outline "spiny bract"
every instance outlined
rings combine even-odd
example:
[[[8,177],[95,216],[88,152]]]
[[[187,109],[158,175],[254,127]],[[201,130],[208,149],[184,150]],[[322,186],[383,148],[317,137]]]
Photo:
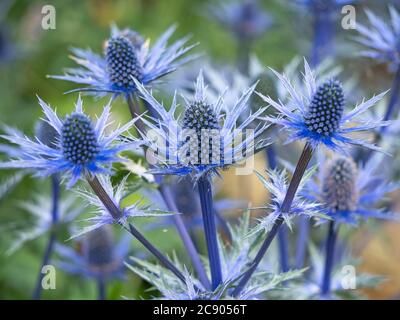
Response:
[[[62,136],[61,141],[63,154],[66,159],[77,165],[81,165],[86,164],[94,159],[99,152],[99,146],[94,129],[90,120],[86,115],[78,113],[73,113],[66,118],[62,128]]]
[[[325,203],[332,212],[348,211],[352,211],[356,209],[358,198],[356,185],[357,177],[357,167],[353,160],[349,158],[340,157],[332,160],[326,165],[323,183],[323,191],[322,195]]]
[[[331,79],[319,86],[313,98],[309,107],[308,113],[305,117],[305,122],[309,130],[319,134],[323,134],[330,137],[340,126],[340,121],[343,115],[344,107],[344,96],[342,86],[338,80]]]
[[[134,45],[132,43],[129,39],[123,36],[115,36],[109,40],[106,49],[107,69],[111,83],[116,87],[126,89],[135,87],[132,77],[141,80],[143,71],[136,54]]]
[[[36,123],[35,128],[35,134],[38,139],[44,144],[51,147],[56,145],[57,139],[59,136],[58,132],[46,121],[41,120]]]

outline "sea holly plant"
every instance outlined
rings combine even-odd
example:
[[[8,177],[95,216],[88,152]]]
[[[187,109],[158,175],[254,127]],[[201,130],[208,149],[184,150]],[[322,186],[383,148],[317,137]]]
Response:
[[[345,105],[343,87],[337,80],[331,79],[321,84],[318,84],[306,60],[304,60],[304,74],[305,92],[299,92],[284,75],[274,72],[288,92],[291,98],[285,105],[261,94],[262,98],[280,112],[279,116],[273,117],[269,116],[264,119],[286,129],[290,134],[287,143],[297,140],[305,140],[305,145],[294,172],[285,196],[280,207],[280,214],[264,241],[252,263],[251,267],[244,275],[234,294],[239,294],[251,277],[278,231],[284,220],[282,213],[290,212],[292,204],[306,170],[315,150],[321,145],[337,152],[346,152],[346,146],[353,145],[358,145],[375,150],[380,150],[376,146],[365,141],[348,136],[352,133],[374,129],[388,124],[380,120],[357,120],[358,116],[370,108],[384,96],[385,92],[358,105],[350,113],[344,114]],[[351,121],[359,123],[350,127],[345,126]]]
[[[111,164],[120,161],[118,154],[128,148],[135,148],[135,144],[130,141],[117,141],[118,137],[135,123],[137,117],[107,135],[105,130],[110,112],[110,104],[105,106],[102,114],[94,125],[90,119],[83,111],[83,102],[79,96],[75,107],[75,111],[63,120],[43,101],[39,100],[46,117],[46,121],[56,130],[59,135],[54,146],[50,147],[46,145],[37,138],[33,139],[19,135],[17,131],[11,135],[4,135],[3,138],[19,146],[21,151],[16,158],[1,164],[1,168],[27,168],[35,171],[37,176],[46,176],[57,173],[69,178],[68,187],[72,187],[80,179],[86,180],[110,215],[93,224],[96,228],[108,223],[115,223],[120,225],[129,232],[140,242],[179,278],[184,282],[184,277],[180,271],[134,227],[132,223],[126,222],[126,218],[135,214],[136,208],[123,209],[98,178],[97,174],[111,174]]]
[[[55,265],[61,269],[72,275],[77,275],[87,279],[91,279],[97,282],[98,288],[98,300],[105,300],[107,297],[106,286],[107,282],[116,279],[124,280],[125,275],[124,261],[128,255],[130,250],[130,238],[124,236],[116,243],[112,228],[108,225],[105,225],[92,232],[88,233],[83,237],[75,240],[76,244],[82,249],[80,251],[68,245],[57,243],[55,248],[58,258],[53,260]]]
[[[361,220],[366,220],[370,218],[374,218],[388,220],[399,220],[399,215],[389,211],[383,207],[379,208],[379,204],[384,200],[387,194],[399,188],[399,184],[390,182],[385,176],[378,171],[383,160],[382,154],[374,154],[363,166],[361,163],[358,167],[351,157],[335,156],[328,161],[324,161],[324,156],[320,156],[321,163],[326,163],[319,171],[317,181],[310,180],[304,193],[307,198],[316,203],[320,203],[320,210],[333,219],[329,223],[329,228],[326,241],[326,252],[325,265],[321,283],[321,293],[322,297],[329,297],[331,288],[331,282],[332,268],[334,267],[335,245],[340,224],[345,224],[357,227]]]
[[[185,108],[182,117],[176,117],[177,101],[175,96],[168,112],[137,80],[136,84],[143,98],[158,114],[157,118],[141,119],[149,131],[142,134],[143,142],[154,157],[154,168],[150,171],[155,174],[184,176],[193,174],[199,193],[212,279],[212,289],[216,289],[223,281],[221,271],[217,237],[214,216],[211,179],[221,169],[240,162],[253,155],[254,149],[260,147],[256,141],[267,127],[267,125],[260,125],[243,139],[242,135],[247,127],[264,112],[266,108],[261,108],[249,116],[246,121],[237,126],[237,122],[240,116],[248,107],[248,101],[255,87],[247,88],[233,106],[227,107],[223,105],[223,97],[219,97],[216,101],[210,102],[206,99],[206,89],[202,73],[200,72],[195,85],[195,95],[193,101],[185,99]]]
[[[223,277],[223,281],[217,288],[210,290],[201,287],[201,282],[188,272],[186,272],[186,283],[180,282],[162,267],[133,257],[127,263],[128,267],[135,273],[152,284],[157,291],[161,292],[161,298],[171,300],[202,300],[206,299],[210,300],[233,299],[232,290],[234,289],[241,274],[247,270],[247,265],[250,261],[250,257],[256,249],[257,239],[256,234],[250,235],[250,215],[247,211],[236,226],[229,226],[232,237],[232,242],[228,245],[223,245],[219,246],[219,250],[221,259],[221,268]],[[275,273],[269,270],[262,270],[255,273],[250,283],[237,299],[258,299],[269,293],[276,291],[283,291],[287,290],[286,284],[301,277],[305,270],[294,270],[284,273]],[[175,261],[179,264],[179,260],[175,257]]]
[[[370,58],[380,62],[388,63],[391,71],[395,73],[392,85],[390,98],[387,105],[386,111],[384,116],[384,120],[392,120],[396,115],[396,108],[398,101],[400,86],[400,48],[398,40],[400,33],[400,13],[392,6],[389,7],[390,15],[390,20],[385,20],[379,17],[367,8],[366,13],[369,21],[369,25],[358,24],[357,27],[359,34],[355,39],[364,48],[360,53],[361,56]],[[384,127],[380,129],[384,132]]]
[[[150,40],[146,40],[136,31],[129,29],[120,30],[114,25],[111,31],[111,36],[106,42],[103,56],[94,53],[90,50],[74,49],[72,59],[82,67],[67,69],[65,75],[55,75],[49,77],[79,84],[85,86],[74,89],[68,92],[87,92],[96,96],[112,95],[113,97],[122,96],[128,101],[132,116],[136,116],[139,112],[139,107],[135,97],[137,90],[134,79],[147,86],[154,84],[166,75],[174,71],[181,65],[195,58],[195,55],[183,56],[197,45],[184,46],[189,37],[181,38],[168,47],[168,41],[176,29],[176,26],[169,27],[151,47]]]

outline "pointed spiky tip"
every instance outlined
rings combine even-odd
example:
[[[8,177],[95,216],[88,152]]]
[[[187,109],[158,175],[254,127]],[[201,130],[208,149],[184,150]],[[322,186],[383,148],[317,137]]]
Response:
[[[59,135],[57,131],[47,122],[42,120],[40,120],[36,122],[35,127],[35,134],[38,139],[44,144],[50,147],[54,147],[56,145]]]
[[[136,78],[139,82],[141,80],[143,71],[136,54],[136,49],[129,39],[123,36],[116,36],[109,39],[106,49],[107,70],[111,83],[115,86],[123,90],[132,89],[135,87],[132,77]]]
[[[84,240],[83,245],[84,255],[89,265],[92,269],[99,270],[103,270],[107,268],[113,264],[114,260],[114,239],[112,231],[109,225],[105,225],[105,226],[98,228],[87,234]]]
[[[211,145],[216,142],[212,139],[213,131],[209,130],[220,130],[217,114],[215,112],[212,106],[204,102],[195,102],[186,107],[183,118],[182,128],[186,130],[194,130],[197,136],[197,139],[190,139],[185,143],[193,144],[197,144],[189,146],[189,150],[198,150],[197,154],[191,155],[189,160],[191,164],[215,163],[219,159],[220,151]],[[208,142],[208,148],[202,146],[202,144],[206,144]]]
[[[94,159],[99,152],[99,147],[97,138],[91,121],[86,115],[79,113],[73,113],[65,118],[62,130],[61,142],[64,158],[76,165],[85,165]]]
[[[340,126],[340,121],[343,115],[344,107],[344,97],[342,85],[337,79],[330,79],[318,87],[318,88],[312,99],[307,115],[305,117],[305,123],[310,131],[326,136],[330,136],[337,131]]]
[[[353,211],[356,207],[358,196],[356,188],[357,170],[355,162],[351,158],[339,157],[333,159],[327,163],[324,174],[323,183],[323,200],[331,212],[349,211]]]

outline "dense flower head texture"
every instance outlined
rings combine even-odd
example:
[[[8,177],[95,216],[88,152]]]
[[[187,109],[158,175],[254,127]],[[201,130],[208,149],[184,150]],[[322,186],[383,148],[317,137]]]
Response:
[[[305,122],[309,130],[316,133],[329,136],[336,132],[340,125],[340,121],[343,115],[344,107],[344,98],[342,86],[339,82],[333,79],[330,79],[321,85],[317,90],[313,97],[309,107],[307,115],[305,117]]]
[[[167,43],[169,39],[175,31],[176,27],[172,25],[150,48],[148,40],[144,40],[140,34],[130,29],[120,30],[114,25],[111,31],[111,36],[105,44],[104,56],[93,53],[91,50],[75,49],[72,50],[73,54],[72,59],[82,67],[67,69],[64,75],[49,76],[56,79],[69,81],[85,86],[68,91],[71,92],[87,92],[99,96],[104,96],[110,94],[114,96],[122,95],[127,96],[136,92],[136,88],[133,78],[142,84],[147,86],[154,83],[162,77],[174,71],[183,64],[195,58],[195,54],[182,57],[197,45],[196,44],[185,47],[188,37],[181,38],[168,47]]]
[[[259,124],[252,126],[257,118],[265,111],[266,107],[260,108],[253,113],[249,113],[247,118],[239,124],[239,118],[248,108],[249,99],[254,90],[255,85],[245,90],[233,106],[225,106],[222,95],[214,102],[208,101],[202,71],[196,81],[194,99],[184,99],[185,108],[181,116],[176,117],[175,113],[178,105],[175,97],[168,112],[141,84],[135,81],[142,96],[152,107],[158,115],[159,119],[149,118],[142,118],[148,132],[141,132],[142,138],[142,143],[146,145],[156,158],[156,167],[152,168],[152,173],[184,175],[193,173],[197,176],[209,173],[217,173],[218,169],[234,164],[244,160],[265,145],[259,138],[269,124]]]
[[[112,84],[117,88],[123,90],[134,88],[134,83],[132,77],[133,77],[141,81],[143,73],[143,71],[138,59],[135,48],[129,39],[124,36],[117,36],[112,38],[108,41],[106,50],[107,70]]]
[[[314,178],[308,181],[302,193],[308,200],[320,204],[320,210],[325,214],[340,223],[344,223],[356,226],[360,220],[369,218],[388,219],[398,219],[398,215],[385,209],[378,208],[387,194],[399,188],[399,184],[390,182],[380,168],[383,162],[384,156],[382,153],[375,154],[364,164],[357,165],[351,157],[334,155],[332,159],[327,160],[325,155],[321,152],[318,153],[319,163],[325,164],[318,171]]]
[[[347,113],[345,111],[345,95],[341,83],[335,79],[324,80],[319,84],[316,79],[306,60],[304,60],[304,85],[295,87],[285,75],[272,70],[275,74],[287,92],[289,98],[284,103],[279,100],[277,101],[270,97],[259,94],[262,99],[277,110],[279,114],[276,116],[270,116],[263,118],[287,130],[290,134],[287,143],[303,139],[314,149],[320,145],[324,145],[332,150],[346,152],[346,147],[350,145],[356,145],[376,150],[380,150],[380,148],[369,142],[351,137],[351,134],[376,129],[390,124],[381,118],[368,119],[360,116],[382,99],[386,92],[380,94],[355,106],[353,110]]]
[[[347,210],[348,211],[354,210],[356,206],[358,196],[356,190],[357,167],[351,158],[339,157],[332,160],[326,165],[323,183],[323,198],[326,205],[331,212],[343,211]]]
[[[57,137],[49,143],[47,135],[37,136],[34,140],[9,127],[6,134],[1,137],[18,146],[20,150],[12,159],[7,162],[0,163],[0,168],[19,168],[32,169],[37,176],[47,176],[57,173],[63,174],[69,177],[68,187],[73,185],[80,179],[98,173],[109,173],[113,163],[122,160],[117,156],[120,152],[129,148],[136,148],[135,143],[117,140],[118,136],[133,126],[137,118],[130,121],[107,135],[105,131],[110,113],[111,104],[106,105],[101,115],[95,124],[83,111],[83,103],[80,96],[77,101],[75,111],[62,121],[58,116],[44,101],[39,98],[39,102],[46,116],[45,122],[55,131]]]

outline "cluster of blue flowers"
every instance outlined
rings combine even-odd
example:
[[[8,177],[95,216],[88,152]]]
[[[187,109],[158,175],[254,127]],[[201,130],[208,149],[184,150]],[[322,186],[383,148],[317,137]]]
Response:
[[[99,115],[95,121],[85,113],[80,94],[72,113],[60,117],[52,107],[39,98],[44,117],[37,124],[35,137],[30,137],[11,127],[3,126],[1,151],[8,157],[0,165],[0,169],[19,169],[38,178],[52,177],[52,193],[50,199],[42,195],[25,208],[35,216],[38,224],[20,233],[9,251],[15,251],[25,242],[48,232],[49,240],[42,264],[52,261],[60,269],[92,279],[98,283],[98,298],[107,299],[106,282],[124,278],[127,267],[157,289],[157,294],[166,299],[253,299],[274,298],[279,290],[282,297],[290,297],[290,292],[299,292],[298,298],[337,298],[341,295],[332,284],[339,228],[345,225],[356,227],[366,218],[397,219],[386,196],[400,187],[398,183],[391,182],[380,168],[389,156],[390,147],[380,145],[398,115],[397,104],[399,71],[395,77],[385,117],[373,111],[377,104],[385,104],[385,91],[350,108],[352,98],[345,82],[339,81],[340,75],[318,70],[325,51],[317,47],[335,41],[327,35],[317,34],[314,44],[311,67],[304,57],[304,71],[278,72],[249,59],[249,52],[243,53],[241,44],[248,46],[268,31],[273,21],[256,0],[223,2],[218,6],[209,6],[214,18],[233,33],[238,43],[238,66],[241,70],[225,78],[208,65],[197,71],[193,87],[165,93],[172,101],[168,108],[151,92],[163,78],[199,56],[192,52],[197,44],[186,46],[188,36],[167,44],[176,27],[170,27],[153,45],[135,30],[112,28],[111,36],[106,42],[103,55],[80,49],[73,49],[73,60],[80,65],[52,78],[69,81],[76,85],[69,92],[90,93],[98,97],[109,96],[109,101],[103,108],[96,100]],[[215,183],[228,167],[234,167],[238,176],[255,173],[270,195],[264,206],[245,208],[240,222],[227,222],[221,212],[233,204],[219,205],[215,198]],[[399,70],[399,13],[390,6],[391,26],[367,10],[371,26],[360,26],[358,42],[367,47],[362,55],[389,63]],[[288,254],[286,228],[303,235],[298,244],[312,245],[310,236],[300,232],[299,215],[315,223],[315,229],[324,231],[323,225],[328,225],[323,267],[312,265],[314,259],[306,257],[300,266],[292,266]],[[136,224],[137,217],[155,217],[164,218],[154,228],[170,223],[175,226],[189,259],[170,258],[152,243]],[[297,1],[300,5],[311,8],[315,22],[334,13],[345,1]],[[132,118],[117,127],[110,120],[113,101],[120,96],[131,112]],[[283,144],[302,144],[303,150],[295,165],[277,157]],[[268,162],[265,172],[258,172],[251,166],[255,153],[266,151]],[[269,248],[276,236],[279,240],[280,269],[271,264]],[[62,223],[71,233],[69,240],[80,245],[79,252],[62,240],[58,232]],[[200,219],[205,239],[199,237],[186,215],[188,211]],[[146,251],[130,248],[131,236],[139,242]],[[124,232],[119,242],[115,242],[113,224]],[[263,77],[269,77],[275,87],[262,88]],[[33,298],[41,298],[40,274]],[[255,221],[250,220],[249,210],[262,212]],[[207,251],[199,250],[198,241],[205,241]],[[59,195],[65,182],[67,197]],[[187,203],[181,201],[182,189]],[[83,205],[77,198],[85,200]]]

